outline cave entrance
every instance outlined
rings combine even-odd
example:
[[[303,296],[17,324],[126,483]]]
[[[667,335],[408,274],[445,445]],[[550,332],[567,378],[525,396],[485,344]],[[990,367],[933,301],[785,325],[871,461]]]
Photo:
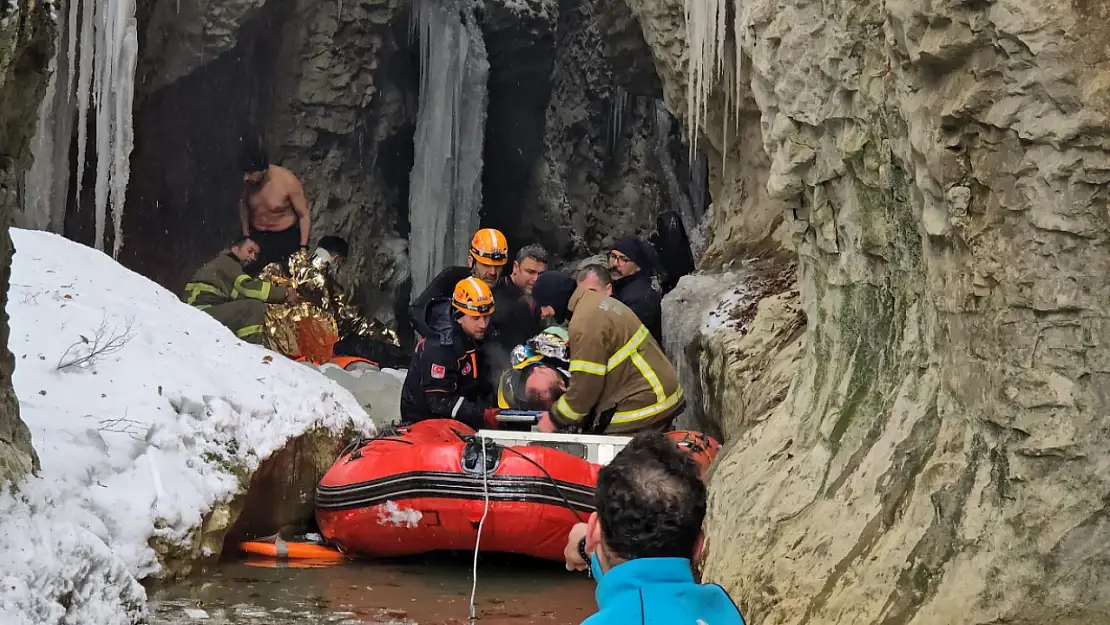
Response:
[[[488,100],[483,158],[481,226],[500,229],[508,239],[511,253],[528,244],[536,242],[535,230],[525,221],[530,213],[526,208],[535,203],[534,170],[543,153],[547,115],[552,91],[552,73],[556,51],[554,23],[545,16],[521,16],[499,3],[489,3],[481,17],[490,69],[488,83]]]

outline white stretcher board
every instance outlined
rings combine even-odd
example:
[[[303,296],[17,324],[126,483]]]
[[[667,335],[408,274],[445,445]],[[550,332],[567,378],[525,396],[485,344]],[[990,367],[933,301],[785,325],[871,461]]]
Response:
[[[558,448],[596,464],[607,465],[619,451],[627,445],[632,437],[624,436],[571,434],[491,430],[479,430],[478,435],[491,440],[503,446],[526,445],[537,443],[546,443],[550,446]]]

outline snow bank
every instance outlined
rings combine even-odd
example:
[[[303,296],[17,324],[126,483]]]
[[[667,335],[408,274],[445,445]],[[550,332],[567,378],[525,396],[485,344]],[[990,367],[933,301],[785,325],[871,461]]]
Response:
[[[8,304],[11,321],[10,348],[16,357],[15,388],[42,464],[41,475],[21,485],[19,493],[0,497],[0,623],[127,623],[139,613],[144,592],[134,580],[160,573],[152,538],[187,548],[206,512],[242,489],[239,478],[231,472],[252,471],[289,439],[319,427],[338,432],[350,426],[371,432],[372,424],[353,396],[323,375],[266,350],[242,342],[207,315],[181,303],[174,294],[113,262],[107,255],[52,234],[11,229],[15,250]],[[90,352],[106,347],[106,352],[90,357]]]

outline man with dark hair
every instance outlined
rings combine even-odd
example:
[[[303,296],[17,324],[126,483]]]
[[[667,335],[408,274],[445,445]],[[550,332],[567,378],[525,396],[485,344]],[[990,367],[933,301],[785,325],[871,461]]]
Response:
[[[589,264],[581,268],[577,276],[578,285],[590,290],[602,293],[608,296],[612,294],[613,289],[612,284],[612,280],[609,269],[599,264]]]
[[[523,344],[541,330],[541,321],[532,299],[532,290],[537,279],[546,269],[548,258],[547,252],[541,245],[533,244],[524,247],[518,252],[510,274],[502,278],[493,291],[498,307],[490,319],[493,331],[491,346],[500,348],[503,353],[496,356],[500,365],[507,365],[506,358],[513,348]]]
[[[246,237],[240,237],[216,258],[200,268],[185,286],[184,302],[206,312],[235,333],[238,338],[250,343],[261,344],[263,340],[263,326],[267,304],[286,303],[296,303],[298,298],[296,291],[253,278],[244,272],[244,266],[256,260],[259,248],[256,242]]]
[[[582,625],[671,624],[745,625],[741,613],[724,589],[714,584],[699,584],[694,580],[692,561],[706,511],[706,489],[693,460],[661,433],[638,435],[599,472],[595,494],[596,512],[592,513],[585,528],[575,526],[568,549],[568,568],[582,568],[587,561],[597,583],[596,598],[599,610]]]
[[[609,253],[610,273],[613,280],[612,291],[613,297],[628,306],[639,318],[658,342],[662,343],[661,295],[653,288],[652,275],[656,267],[656,262],[653,248],[646,242],[634,236],[626,236],[618,239]]]
[[[490,390],[480,377],[481,366],[479,347],[487,332],[490,314],[495,310],[495,301],[489,286],[478,278],[468,277],[458,282],[450,298],[435,298],[427,308],[429,333],[418,342],[401,391],[400,412],[403,423],[413,423],[427,419],[455,419],[476,429],[498,429],[497,415],[499,411],[493,404]]]
[[[242,236],[250,238],[259,245],[259,257],[246,268],[250,273],[256,274],[269,263],[276,262],[283,263],[299,249],[307,251],[311,225],[311,214],[301,183],[293,173],[284,167],[270,164],[264,147],[260,139],[254,142],[248,142],[243,157],[244,184],[239,204],[239,211]]]

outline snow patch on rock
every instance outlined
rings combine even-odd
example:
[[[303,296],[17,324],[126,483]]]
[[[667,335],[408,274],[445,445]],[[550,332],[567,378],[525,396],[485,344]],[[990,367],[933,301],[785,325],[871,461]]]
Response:
[[[145,593],[135,580],[160,574],[162,568],[151,541],[181,546],[187,552],[207,512],[245,488],[241,480],[292,438],[320,428],[339,433],[350,426],[372,434],[374,427],[356,399],[327,377],[265,349],[242,342],[209,316],[182,303],[173,293],[117,264],[108,255],[48,233],[11,229],[15,249],[8,308],[11,319],[10,348],[16,359],[14,381],[23,420],[29,425],[42,465],[41,473],[19,485],[19,492],[0,495],[0,612],[2,623],[131,623],[143,613]]]

